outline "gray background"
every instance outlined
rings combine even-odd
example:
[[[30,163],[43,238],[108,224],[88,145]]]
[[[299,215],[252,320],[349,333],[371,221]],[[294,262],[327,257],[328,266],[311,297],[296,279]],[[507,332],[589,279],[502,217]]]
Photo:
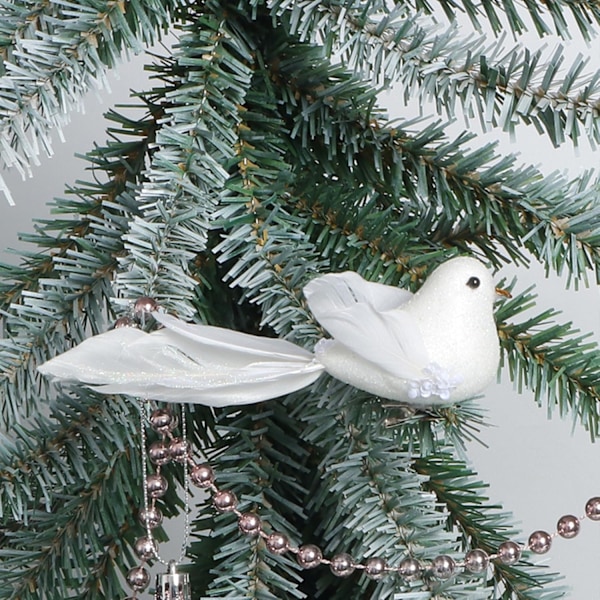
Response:
[[[591,444],[587,433],[579,426],[555,416],[549,420],[545,407],[536,407],[529,393],[518,394],[507,381],[491,386],[481,403],[487,408],[490,427],[483,429],[480,436],[487,448],[475,442],[468,447],[469,456],[482,479],[490,482],[490,498],[512,512],[526,535],[536,529],[554,530],[557,519],[564,513],[582,515],[586,499],[600,494],[600,449],[598,444]],[[147,87],[142,57],[120,68],[120,80],[110,75],[112,93],[91,94],[85,101],[86,114],[73,114],[72,122],[64,131],[67,143],[55,143],[55,156],[43,159],[41,166],[34,168],[34,178],[23,181],[17,173],[5,174],[17,204],[14,208],[0,199],[0,248],[19,247],[16,232],[32,230],[31,218],[47,216],[46,202],[63,194],[64,184],[91,177],[82,173],[84,162],[73,155],[89,151],[93,141],[103,142],[106,137],[102,114],[113,104],[125,101],[130,89],[141,90]],[[563,573],[572,591],[567,597],[577,600],[600,598],[600,570],[596,567],[600,544],[600,524],[584,521],[581,534],[573,540],[556,539],[550,553],[536,559]],[[573,320],[582,331],[593,331],[596,340],[600,331],[599,294],[595,285],[578,291],[565,289],[565,282],[557,277],[545,278],[541,268],[534,264],[530,269],[507,269],[501,275],[518,274],[518,289],[524,289],[532,282],[538,284],[539,308],[557,307],[564,311],[564,320]],[[557,151],[543,138],[530,129],[520,131],[515,142],[495,133],[493,137],[499,137],[503,150],[521,153],[524,162],[538,164],[546,171],[568,168],[574,176],[584,167],[597,165],[598,153],[584,146],[577,153],[567,146]],[[596,41],[589,48],[579,43],[571,44],[568,52],[572,55],[579,50],[595,58],[600,67],[600,44]],[[383,99],[393,113],[406,113],[393,93]],[[0,255],[0,260],[13,261],[13,256],[5,252]],[[462,122],[456,122],[456,132],[465,126]],[[178,554],[177,543],[173,551]]]

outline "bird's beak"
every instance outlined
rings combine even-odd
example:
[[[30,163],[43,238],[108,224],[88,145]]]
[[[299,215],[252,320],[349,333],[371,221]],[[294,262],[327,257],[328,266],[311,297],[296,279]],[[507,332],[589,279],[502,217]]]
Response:
[[[512,297],[511,293],[507,290],[502,288],[496,287],[495,290],[496,294],[501,297],[508,298],[512,298]]]

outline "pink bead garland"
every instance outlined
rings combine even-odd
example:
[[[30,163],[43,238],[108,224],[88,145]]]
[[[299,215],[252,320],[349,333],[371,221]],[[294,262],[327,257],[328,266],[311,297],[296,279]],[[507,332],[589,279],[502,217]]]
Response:
[[[126,578],[134,593],[128,600],[136,600],[138,592],[144,591],[150,583],[150,576],[144,565],[149,561],[158,557],[158,543],[152,538],[151,531],[162,524],[162,514],[155,502],[167,492],[167,481],[161,474],[161,467],[171,461],[183,464],[189,469],[189,479],[194,485],[211,493],[213,505],[218,512],[235,514],[240,532],[251,537],[259,536],[264,540],[267,550],[273,554],[279,555],[289,552],[295,555],[298,563],[303,569],[310,569],[325,565],[338,577],[347,577],[357,570],[363,571],[367,577],[377,580],[389,574],[397,574],[407,582],[417,580],[427,573],[440,580],[450,579],[460,568],[474,575],[485,573],[493,560],[505,565],[517,564],[525,550],[541,555],[549,551],[556,535],[570,540],[579,533],[581,520],[587,518],[593,521],[600,521],[600,497],[593,497],[585,504],[585,515],[578,518],[573,515],[564,515],[558,520],[555,533],[538,530],[533,532],[524,545],[508,540],[500,544],[493,555],[476,548],[467,552],[462,561],[455,561],[451,556],[443,555],[435,557],[428,566],[413,557],[407,557],[396,566],[390,565],[382,558],[374,557],[358,563],[350,554],[342,553],[326,558],[318,546],[311,544],[296,546],[291,543],[287,535],[279,531],[266,532],[260,517],[253,512],[242,512],[237,509],[238,501],[233,492],[219,489],[215,484],[215,475],[211,465],[195,463],[186,439],[175,438],[172,432],[177,426],[177,417],[168,409],[156,409],[150,417],[150,425],[162,438],[150,446],[148,454],[155,467],[155,473],[144,477],[145,496],[151,500],[140,512],[140,522],[147,528],[147,535],[136,540],[134,549],[142,564],[129,570]],[[134,317],[143,320],[144,315],[158,309],[158,304],[151,298],[144,297],[135,302]],[[132,326],[134,321],[126,317],[115,322],[115,327]]]
[[[230,512],[236,515],[240,531],[249,536],[259,536],[264,539],[268,550],[275,554],[281,554],[288,551],[294,554],[300,566],[306,569],[316,568],[321,565],[327,565],[336,576],[347,577],[356,570],[362,570],[371,579],[379,579],[388,574],[396,573],[407,581],[413,581],[420,578],[427,573],[440,580],[446,580],[456,574],[457,569],[463,569],[472,574],[480,574],[485,572],[492,561],[511,566],[519,561],[524,551],[530,551],[536,554],[543,554],[549,551],[554,537],[559,536],[569,539],[575,537],[579,531],[580,521],[586,518],[595,521],[600,521],[600,497],[593,497],[586,503],[585,516],[578,518],[571,515],[565,515],[558,520],[556,532],[551,534],[541,530],[533,532],[525,545],[510,541],[503,542],[495,553],[489,554],[480,549],[473,549],[467,552],[463,560],[458,562],[449,556],[441,555],[434,558],[428,566],[411,557],[405,559],[397,566],[388,565],[384,559],[376,557],[367,559],[364,563],[355,561],[350,555],[343,553],[335,555],[329,559],[324,557],[320,548],[312,544],[297,546],[291,545],[287,536],[280,532],[266,533],[259,517],[253,513],[242,513],[237,508],[237,501],[232,493],[221,490],[214,484],[214,472],[208,464],[192,466],[192,472],[198,468],[205,476],[199,481],[192,478],[193,483],[212,492],[215,508],[221,512]]]
[[[437,556],[427,565],[412,557],[407,557],[396,566],[390,565],[382,558],[372,557],[362,562],[343,552],[326,559],[318,546],[311,544],[296,546],[291,544],[287,535],[277,531],[267,532],[259,516],[252,512],[241,512],[238,508],[238,499],[232,491],[220,489],[215,483],[215,473],[209,464],[195,462],[186,441],[173,435],[177,422],[176,416],[168,410],[156,409],[149,418],[153,429],[161,435],[161,439],[150,446],[149,451],[150,460],[155,466],[155,472],[145,478],[146,493],[150,499],[149,505],[140,511],[140,520],[148,532],[162,524],[162,515],[156,504],[156,500],[163,496],[167,489],[167,481],[161,474],[161,467],[172,461],[186,464],[189,469],[189,481],[199,488],[211,492],[213,505],[219,513],[231,513],[236,516],[240,532],[250,537],[261,536],[268,551],[279,555],[289,552],[295,555],[298,563],[303,569],[310,569],[325,565],[338,577],[347,577],[356,571],[363,571],[367,577],[376,580],[395,573],[408,582],[421,578],[428,573],[435,578],[441,580],[449,579],[460,569],[474,575],[485,573],[493,560],[505,565],[512,565],[519,561],[524,551],[543,554],[550,550],[553,539],[558,536],[569,540],[579,533],[581,520],[587,518],[593,521],[600,521],[600,497],[593,497],[585,504],[585,515],[578,518],[573,515],[564,515],[559,519],[554,533],[538,530],[533,532],[524,545],[508,540],[500,544],[496,552],[491,555],[478,548],[467,551],[462,561],[457,561],[446,555]],[[143,563],[158,557],[158,544],[149,534],[137,540],[134,549],[142,564],[130,570],[126,577],[135,594],[129,600],[136,600],[138,592],[145,590],[151,580]]]

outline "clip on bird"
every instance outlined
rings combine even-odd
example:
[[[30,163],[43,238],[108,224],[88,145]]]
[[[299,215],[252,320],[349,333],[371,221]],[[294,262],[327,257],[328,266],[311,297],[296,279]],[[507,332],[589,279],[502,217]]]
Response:
[[[384,399],[424,406],[458,402],[481,392],[496,376],[499,359],[499,343],[493,312],[497,292],[490,273],[480,261],[466,256],[449,259],[437,268],[415,294],[392,286],[367,281],[355,272],[322,275],[312,280],[303,288],[308,306],[315,318],[331,337],[320,339],[312,353],[286,340],[263,337],[211,326],[190,324],[157,309],[152,316],[164,327],[150,333],[131,327],[120,327],[92,337],[40,366],[39,371],[55,378],[81,382],[105,394],[124,394],[170,402],[196,403],[213,406],[242,405],[279,397],[310,385],[324,372],[346,383]]]

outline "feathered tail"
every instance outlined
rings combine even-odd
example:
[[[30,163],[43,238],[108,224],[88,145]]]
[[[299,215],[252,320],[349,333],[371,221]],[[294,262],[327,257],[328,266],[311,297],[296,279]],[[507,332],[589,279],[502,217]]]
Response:
[[[153,315],[165,328],[149,333],[130,327],[118,328],[88,339],[72,349],[48,361],[39,367],[40,372],[55,378],[81,382],[105,394],[117,393],[171,402],[183,402],[217,406],[255,403],[287,394],[307,386],[316,380],[324,369],[311,353],[285,340],[255,336],[217,327],[188,324],[164,313],[158,312]]]

